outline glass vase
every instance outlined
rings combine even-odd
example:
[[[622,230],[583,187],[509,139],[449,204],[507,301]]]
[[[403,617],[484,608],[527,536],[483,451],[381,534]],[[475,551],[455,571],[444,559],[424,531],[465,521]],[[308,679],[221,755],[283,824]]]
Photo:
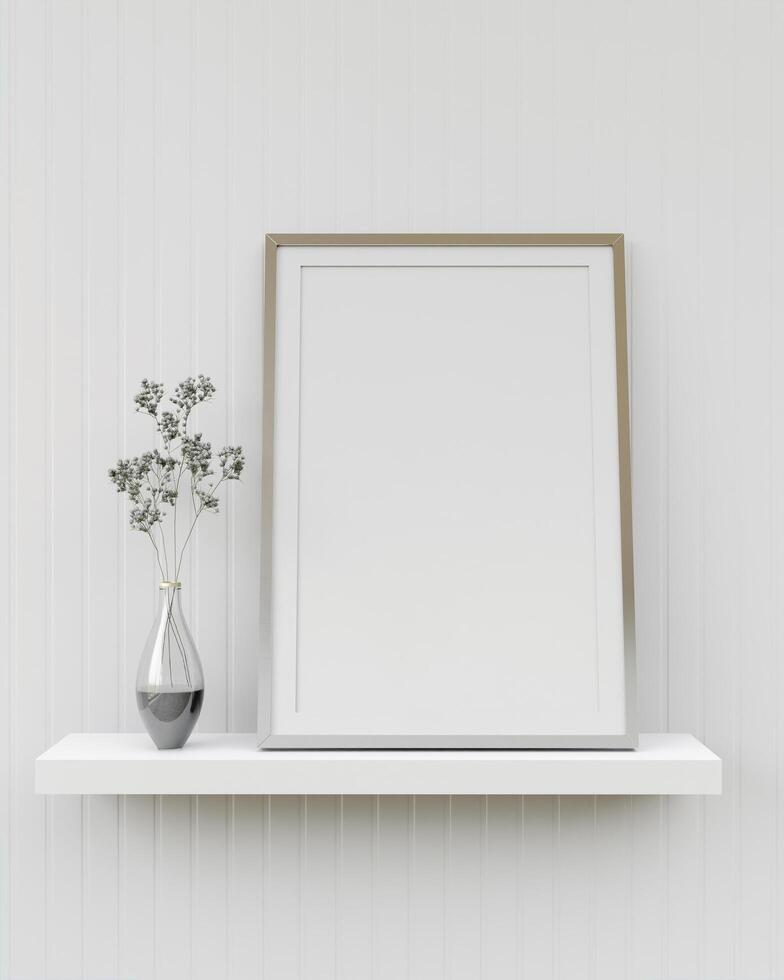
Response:
[[[184,745],[192,732],[200,713],[203,701],[204,681],[200,658],[181,608],[180,582],[161,582],[160,587],[160,600],[157,614],[142,654],[137,674],[136,687],[137,706],[144,725],[158,749],[177,749]]]

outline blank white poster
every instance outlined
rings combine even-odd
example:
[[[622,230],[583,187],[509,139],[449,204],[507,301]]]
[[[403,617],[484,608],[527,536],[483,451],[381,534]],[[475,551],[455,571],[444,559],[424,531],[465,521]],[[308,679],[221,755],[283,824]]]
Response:
[[[501,262],[482,252],[482,263],[438,264],[418,250],[416,265],[403,256],[395,263],[355,264],[344,249],[342,262],[301,254],[280,272],[276,366],[273,715],[276,729],[296,735],[340,736],[432,744],[481,736],[513,740],[518,733],[604,733],[624,730],[623,657],[617,442],[611,281],[602,283],[606,296],[592,305],[591,290],[602,270],[587,263],[544,264],[539,256]]]

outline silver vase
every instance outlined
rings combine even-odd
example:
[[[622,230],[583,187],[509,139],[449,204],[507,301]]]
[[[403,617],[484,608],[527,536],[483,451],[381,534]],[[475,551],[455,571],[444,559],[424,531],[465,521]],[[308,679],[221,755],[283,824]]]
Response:
[[[160,601],[155,620],[141,656],[136,681],[136,696],[139,713],[150,736],[158,749],[179,749],[186,743],[198,719],[202,707],[204,691],[204,679],[199,655],[181,608],[180,594],[181,582],[161,582],[160,587]]]

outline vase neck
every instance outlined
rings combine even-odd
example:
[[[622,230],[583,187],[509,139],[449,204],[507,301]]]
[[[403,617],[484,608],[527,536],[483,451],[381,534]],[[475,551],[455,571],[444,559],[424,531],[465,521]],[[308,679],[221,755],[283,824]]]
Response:
[[[181,584],[178,582],[162,582],[159,586],[159,609],[161,613],[177,611],[178,615],[181,611]]]

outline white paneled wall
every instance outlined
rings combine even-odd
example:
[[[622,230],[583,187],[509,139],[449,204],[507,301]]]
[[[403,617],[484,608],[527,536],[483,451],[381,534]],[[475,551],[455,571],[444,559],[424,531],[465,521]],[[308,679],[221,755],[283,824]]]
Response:
[[[784,976],[784,724],[784,278],[784,3],[765,0],[0,0],[0,242],[2,461],[0,468],[0,752],[0,977],[150,980],[526,978],[771,978]],[[219,518],[204,522],[185,577],[187,603],[208,674],[202,731],[254,728],[260,548],[259,467],[263,232],[268,231],[623,231],[628,235],[640,713],[643,730],[693,731],[726,759],[726,793],[720,798],[211,798],[44,799],[33,796],[33,757],[69,730],[137,729],[132,677],[155,602],[153,562],[104,475],[114,457],[142,449],[148,430],[129,410],[136,383],[145,374],[172,383],[191,371],[213,374],[220,398],[201,415],[206,432],[249,448],[247,477]]]

